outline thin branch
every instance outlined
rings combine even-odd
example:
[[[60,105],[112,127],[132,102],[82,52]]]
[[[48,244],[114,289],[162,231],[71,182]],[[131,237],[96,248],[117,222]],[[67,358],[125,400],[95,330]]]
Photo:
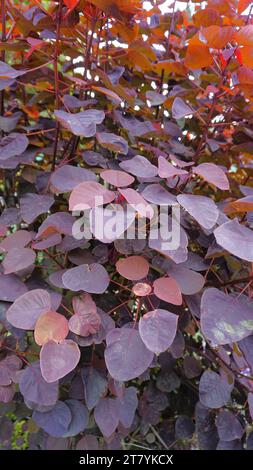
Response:
[[[5,0],[1,0],[1,24],[2,28],[1,41],[4,42],[6,41],[6,17],[5,4]],[[0,108],[0,113],[3,117],[4,113],[4,90],[1,91]],[[5,60],[5,51],[4,49],[1,53],[1,61],[4,62]]]
[[[63,0],[59,0],[59,3],[56,18],[56,41],[55,45],[54,66],[55,91],[55,101],[56,109],[58,109],[60,105],[60,100],[59,81],[58,64],[59,50],[60,34],[61,18],[62,12]],[[54,171],[56,163],[57,152],[59,136],[60,132],[60,124],[57,120],[56,128],[56,132],[54,145],[53,156],[52,167],[52,171]]]

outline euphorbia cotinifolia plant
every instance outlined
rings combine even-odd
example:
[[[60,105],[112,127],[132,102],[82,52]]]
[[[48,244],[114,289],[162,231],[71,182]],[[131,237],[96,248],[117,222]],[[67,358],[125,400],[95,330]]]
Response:
[[[253,448],[253,165],[253,12],[250,0],[216,0],[184,2],[128,0],[1,0],[0,81],[0,386],[1,448],[60,449],[248,449]]]

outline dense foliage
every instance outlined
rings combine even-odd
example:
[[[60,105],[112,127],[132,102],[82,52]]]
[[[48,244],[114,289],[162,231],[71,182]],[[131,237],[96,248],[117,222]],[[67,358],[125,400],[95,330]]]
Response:
[[[253,231],[253,129],[253,21],[251,2],[247,0],[209,0],[205,2],[175,2],[131,0],[21,0],[1,0],[0,83],[0,205],[0,443],[1,448],[60,449],[167,449],[253,449]],[[180,246],[166,248],[161,237],[154,234],[154,223],[159,214],[154,211],[154,205],[167,211],[180,210]],[[135,235],[137,222],[146,237],[121,237],[130,228]],[[105,225],[113,227],[107,234],[100,232]],[[115,216],[120,223],[114,231]],[[173,218],[169,216],[168,225],[173,225]]]

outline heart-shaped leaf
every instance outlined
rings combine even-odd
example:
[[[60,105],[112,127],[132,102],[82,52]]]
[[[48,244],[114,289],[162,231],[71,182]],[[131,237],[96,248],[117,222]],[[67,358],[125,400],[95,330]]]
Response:
[[[253,234],[252,230],[242,225],[235,219],[233,219],[221,225],[221,226],[214,230],[214,234],[217,242],[223,248],[234,255],[242,259],[253,262]]]
[[[34,411],[32,417],[36,424],[47,432],[50,436],[59,437],[63,436],[67,431],[71,421],[72,416],[70,409],[64,402],[58,401],[52,409],[46,412]]]
[[[20,209],[21,215],[24,221],[29,224],[33,222],[39,215],[49,211],[54,202],[54,198],[52,196],[44,195],[39,195],[32,193],[27,193],[22,197],[20,199]]]
[[[99,330],[101,323],[101,319],[99,315],[95,312],[89,312],[81,314],[76,314],[71,317],[69,321],[69,330],[78,335],[85,337],[91,335],[89,334],[94,334]]]
[[[111,436],[116,429],[119,423],[119,404],[117,400],[112,398],[102,398],[99,402],[94,411],[94,418],[100,430],[105,437]]]
[[[131,185],[134,181],[134,177],[123,171],[115,170],[105,170],[100,173],[100,176],[108,183],[117,187],[123,187]]]
[[[95,182],[85,182],[76,186],[72,192],[70,196],[69,203],[69,209],[79,211],[84,210],[102,205],[107,204],[113,201],[115,197],[115,193],[107,189],[99,183]]]
[[[158,169],[158,173],[161,178],[171,178],[177,176],[183,176],[188,174],[189,173],[185,170],[180,169],[173,165],[169,162],[163,157],[159,157],[158,162],[159,167]]]
[[[224,171],[218,166],[212,163],[203,163],[194,168],[193,166],[193,172],[200,176],[206,181],[212,184],[222,190],[229,190],[229,182],[227,177]]]
[[[12,133],[0,140],[0,160],[3,161],[11,158],[17,155],[21,154],[25,151],[29,144],[29,140],[28,139],[24,134],[18,133]]]
[[[63,274],[62,279],[64,286],[69,289],[76,292],[80,290],[90,293],[95,293],[97,294],[105,292],[109,284],[110,280],[109,276],[106,270],[102,265],[96,263],[91,265],[86,264],[75,267],[68,270]]]
[[[146,158],[140,155],[137,155],[130,159],[131,160],[124,161],[120,163],[120,167],[127,172],[129,172],[134,175],[138,177],[152,178],[152,177],[156,176],[158,171],[157,167],[150,163],[150,161]]]
[[[73,114],[60,110],[55,110],[55,115],[57,120],[67,129],[71,131],[74,135],[81,136],[88,138],[94,136],[96,132],[96,126],[102,123],[105,117],[104,111],[94,109],[90,109],[85,111]]]
[[[34,264],[36,258],[36,254],[32,249],[26,248],[12,248],[6,255],[2,264],[4,270],[4,274],[8,274],[15,273],[30,267]]]
[[[17,328],[31,330],[35,328],[35,324],[38,319],[42,314],[51,310],[51,299],[50,295],[46,290],[40,289],[35,289],[25,293],[21,296],[11,305],[6,314],[7,319],[11,324]]]
[[[156,354],[160,354],[168,349],[172,343],[175,337],[177,329],[178,317],[174,314],[166,310],[160,309],[156,309],[158,310],[151,311],[143,315],[140,320],[139,325],[139,329],[140,335],[144,343],[148,349]]]
[[[120,259],[116,264],[116,268],[119,274],[127,279],[132,280],[138,280],[142,279],[148,275],[149,268],[149,264],[145,258],[141,256],[130,256],[132,257],[124,258]]]
[[[14,248],[22,248],[28,244],[32,239],[31,233],[25,230],[19,230],[9,235],[0,243],[0,252],[7,252]]]
[[[147,349],[140,336],[138,331],[132,328],[119,328],[110,331],[106,338],[107,346],[105,352],[105,361],[110,374],[115,380],[124,381],[132,380],[142,374],[150,365],[153,359],[153,353],[148,349]]]
[[[66,375],[74,369],[77,365],[80,359],[80,351],[77,345],[74,341],[70,340],[64,340],[60,343],[50,340],[49,342],[45,343],[42,347],[40,354],[40,360],[41,372],[44,379],[49,383],[54,382],[58,380]]]
[[[26,401],[32,402],[41,405],[46,406],[50,406],[55,405],[57,400],[58,394],[58,381],[53,382],[49,384],[44,379],[41,374],[40,365],[39,361],[35,361],[26,367],[22,372],[19,382],[20,391]]]
[[[239,341],[253,333],[253,309],[252,307],[245,297],[241,296],[238,298],[232,295],[228,295],[215,288],[210,288],[205,290],[201,300],[201,329],[204,335],[214,344],[227,344]]]
[[[154,290],[154,294],[160,299],[175,305],[181,305],[182,303],[182,297],[180,289],[176,281],[172,278],[168,278],[163,277],[163,278],[156,279],[153,284]]]
[[[50,181],[54,187],[58,192],[69,192],[73,190],[77,185],[83,182],[90,181],[96,181],[96,175],[92,172],[83,168],[70,165],[64,165],[55,171],[51,176]]]
[[[192,217],[202,226],[207,229],[211,229],[217,221],[219,216],[219,212],[216,205],[212,199],[208,197],[188,194],[182,194],[176,197],[181,206],[183,206],[185,210],[187,210]]]
[[[180,98],[178,97],[176,97],[173,102],[172,109],[172,117],[177,120],[193,114],[194,114],[194,110],[186,103]]]
[[[50,340],[55,340],[53,341],[59,342],[66,338],[69,330],[68,322],[66,318],[62,315],[54,311],[50,311],[41,315],[38,319],[35,326],[34,337],[37,344],[41,346]]]
[[[1,275],[0,273],[0,300],[2,300],[8,302],[13,302],[19,297],[25,293],[27,292],[27,288],[25,284],[16,276],[12,274],[8,275]]]
[[[219,408],[226,405],[230,399],[230,397],[233,387],[233,383],[229,384],[225,377],[223,377],[215,372],[207,370],[202,374],[199,385],[199,390],[200,402],[205,406],[209,408]]]
[[[126,140],[122,137],[112,133],[103,132],[95,134],[100,145],[105,148],[111,151],[119,153],[126,155],[128,152],[128,144]]]

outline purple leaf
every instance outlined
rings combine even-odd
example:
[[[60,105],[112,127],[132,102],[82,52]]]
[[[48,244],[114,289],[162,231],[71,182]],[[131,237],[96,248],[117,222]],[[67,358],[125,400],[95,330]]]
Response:
[[[102,123],[105,117],[104,111],[94,109],[90,109],[85,111],[73,114],[60,110],[55,110],[54,114],[55,114],[57,120],[67,129],[71,131],[74,135],[81,136],[88,138],[94,136],[96,132],[96,126]]]
[[[151,311],[147,313],[142,316],[139,322],[139,329],[140,335],[144,343],[148,349],[158,355],[168,349],[173,342],[177,330],[178,316],[166,310],[160,309],[156,309],[158,310]]]
[[[96,176],[93,172],[80,167],[76,167],[71,165],[63,165],[52,174],[50,180],[51,183],[57,191],[62,193],[71,191],[79,184],[83,182],[90,181],[97,181]]]
[[[36,289],[25,293],[16,300],[8,310],[6,316],[9,323],[17,328],[25,329],[27,330],[34,329],[36,322],[41,315],[51,309],[51,299],[50,295],[46,290],[40,289]]]
[[[225,379],[215,372],[207,370],[202,374],[199,385],[199,395],[201,403],[205,406],[209,408],[219,408],[226,405],[230,399],[230,397],[233,387],[233,383],[231,386]]]
[[[12,249],[15,248],[22,248],[28,244],[32,239],[31,233],[27,231],[23,230],[19,230],[9,235],[0,243],[0,252],[7,252]]]
[[[2,61],[0,61],[0,78],[3,79],[14,79],[26,73],[28,72],[24,70],[17,70],[8,65],[6,62]]]
[[[105,377],[97,370],[93,367],[86,367],[81,370],[81,375],[84,387],[85,399],[86,405],[89,410],[92,410],[97,404],[102,397],[106,395],[107,389],[107,381]]]
[[[205,180],[210,183],[222,190],[229,190],[229,182],[227,177],[224,171],[218,166],[212,163],[203,163],[195,167],[192,168],[193,172],[200,176]]]
[[[253,234],[252,230],[242,225],[235,219],[225,223],[219,227],[214,230],[214,234],[217,242],[220,246],[229,252],[241,259],[253,262]]]
[[[49,216],[48,216],[40,226],[36,237],[37,239],[46,237],[52,234],[58,233],[66,235],[72,235],[72,229],[75,219],[70,213],[64,212],[57,212]]]
[[[170,163],[163,157],[159,157],[158,160],[158,167],[159,165],[158,173],[161,178],[172,178],[176,176],[180,177],[186,175],[188,175],[188,172],[179,168],[176,167]]]
[[[124,389],[123,395],[122,397],[118,397],[117,399],[119,403],[119,420],[122,425],[126,428],[130,428],[133,422],[135,416],[135,412],[137,408],[138,405],[137,390],[135,387],[129,387]]]
[[[105,437],[108,437],[112,435],[116,429],[119,423],[119,404],[117,399],[108,398],[104,398],[99,401],[94,411],[94,418],[100,430]]]
[[[103,132],[95,134],[100,145],[105,148],[113,152],[121,153],[122,154],[127,155],[128,151],[128,144],[126,140],[122,137],[112,133]]]
[[[2,386],[6,386],[11,385],[12,382],[16,380],[16,374],[18,370],[22,367],[22,362],[18,357],[13,355],[9,355],[4,359],[0,361],[0,385]]]
[[[12,384],[8,386],[0,386],[0,402],[7,403],[11,402],[15,394],[16,390],[15,384]]]
[[[0,118],[0,129],[4,131],[5,133],[9,133],[13,130],[14,130],[18,122],[22,115],[22,113],[18,111],[18,112],[13,113],[10,117],[6,117],[2,116]]]
[[[207,229],[211,229],[217,221],[219,216],[219,212],[214,202],[211,198],[203,196],[199,196],[188,194],[182,194],[176,197],[181,206],[183,206],[186,211],[203,227]]]
[[[248,396],[248,403],[249,407],[250,415],[253,421],[253,393],[249,393]]]
[[[16,276],[14,274],[6,275],[1,275],[0,273],[0,300],[2,300],[8,302],[13,302],[19,297],[25,293],[27,292],[27,288],[23,282]]]
[[[18,133],[13,133],[1,139],[0,144],[0,161],[6,160],[18,155],[22,154],[25,151],[29,144],[29,140],[28,139],[24,134]]]
[[[173,278],[178,284],[182,293],[185,295],[192,295],[202,290],[205,282],[205,278],[201,274],[190,269],[184,267],[180,265],[174,265],[176,266],[170,265],[166,273]]]
[[[105,353],[105,361],[110,374],[115,380],[122,381],[132,380],[145,372],[150,365],[153,359],[153,353],[148,349],[147,349],[140,336],[139,332],[132,328],[122,328],[118,329],[115,329],[109,332],[106,338],[107,346]]]
[[[159,184],[150,184],[143,190],[141,194],[143,198],[152,203],[155,204],[163,206],[163,205],[167,206],[168,205],[174,205],[176,204],[176,200],[175,196],[171,194]]]
[[[95,208],[90,211],[90,230],[97,240],[99,240],[103,243],[110,243],[120,238],[123,233],[130,227],[133,225],[136,215],[134,208],[128,206],[126,211],[122,206],[116,207],[114,204],[112,207],[108,206],[105,208],[100,206]]]
[[[96,437],[90,434],[87,434],[79,440],[76,446],[76,450],[82,451],[81,450],[91,451],[94,450],[99,450],[99,446],[98,441]]]
[[[236,416],[231,411],[225,410],[221,410],[217,417],[216,424],[220,440],[225,441],[231,441],[237,439],[241,439],[244,433],[244,428],[243,430],[242,426]]]
[[[164,95],[151,90],[150,90],[146,92],[146,97],[148,101],[149,101],[151,106],[158,106],[163,104],[166,100],[166,96],[164,96]]]
[[[4,274],[8,274],[15,273],[30,267],[34,264],[36,258],[36,254],[32,249],[28,248],[11,248],[6,255],[2,264],[4,270]]]
[[[90,166],[97,166],[102,168],[106,168],[107,166],[107,161],[105,157],[104,157],[100,154],[96,152],[87,150],[82,153],[82,155],[84,162],[88,164]]]
[[[54,382],[61,378],[65,376],[74,369],[77,365],[80,359],[80,351],[77,345],[74,341],[70,340],[64,340],[60,343],[56,343],[55,341],[51,340],[43,345],[41,349],[40,356],[40,360],[41,372],[44,379],[49,383]]]
[[[232,295],[228,295],[215,288],[210,288],[205,290],[201,302],[201,329],[204,335],[214,344],[221,345],[239,341],[253,333],[253,309],[252,307],[245,297],[241,296],[238,298]]]
[[[89,418],[87,409],[80,401],[76,400],[65,400],[64,404],[67,405],[70,410],[71,414],[71,420],[67,430],[68,431],[63,434],[63,437],[70,437],[75,436],[84,431],[88,424],[88,418]]]
[[[130,160],[124,161],[120,163],[120,167],[125,171],[130,173],[138,177],[142,177],[149,178],[156,176],[158,171],[157,167],[150,163],[150,161],[146,158],[140,155],[136,155]]]
[[[89,312],[81,314],[76,314],[71,317],[69,321],[69,329],[74,333],[80,336],[81,336],[85,337],[96,333],[99,329],[101,322],[101,320],[99,316],[96,312]]]
[[[179,97],[176,97],[173,102],[172,109],[172,117],[177,120],[181,119],[187,116],[194,114],[195,111]]]
[[[70,409],[64,402],[58,401],[55,405],[51,410],[46,412],[34,411],[32,417],[36,424],[47,432],[50,436],[57,437],[61,437],[65,435],[71,422],[72,417]]]
[[[41,374],[40,365],[39,360],[31,364],[24,369],[19,380],[20,393],[21,392],[25,400],[45,406],[51,406],[56,404],[58,396],[58,381],[53,382],[49,383],[45,381]]]
[[[54,204],[54,199],[52,196],[44,195],[39,195],[32,193],[27,193],[22,197],[20,199],[20,209],[21,215],[24,221],[29,224],[33,222],[39,215],[49,211],[50,207]]]
[[[64,286],[69,289],[76,292],[82,290],[89,293],[93,293],[100,294],[104,292],[107,288],[109,284],[110,280],[109,276],[107,272],[103,266],[97,263],[89,265],[85,264],[70,269],[62,275],[62,279]]]

